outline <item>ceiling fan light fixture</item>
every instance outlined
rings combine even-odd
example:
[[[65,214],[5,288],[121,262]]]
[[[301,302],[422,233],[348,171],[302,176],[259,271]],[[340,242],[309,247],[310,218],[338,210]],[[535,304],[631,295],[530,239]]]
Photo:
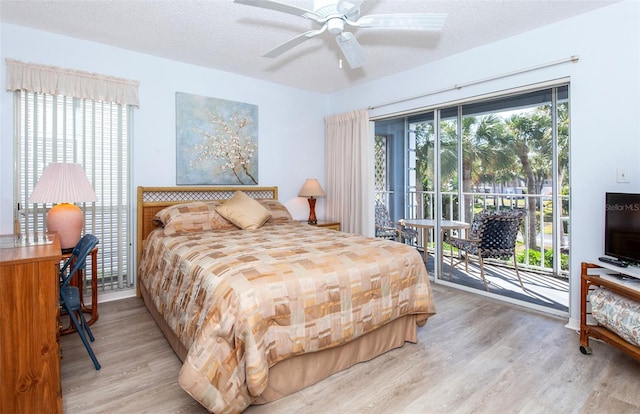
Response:
[[[326,22],[328,32],[329,32],[336,35],[342,33],[344,29],[344,21],[339,17],[335,17],[330,19]]]
[[[349,32],[344,32],[345,25],[361,28],[413,30],[441,30],[447,16],[442,13],[404,13],[367,15],[360,17],[360,7],[364,0],[313,0],[313,11],[273,0],[233,0],[237,3],[295,15],[313,21],[322,27],[317,30],[311,30],[290,39],[263,54],[264,57],[273,58],[278,56],[292,48],[326,31],[336,35],[337,42],[349,66],[354,69],[363,66],[367,60],[362,48],[353,34]]]

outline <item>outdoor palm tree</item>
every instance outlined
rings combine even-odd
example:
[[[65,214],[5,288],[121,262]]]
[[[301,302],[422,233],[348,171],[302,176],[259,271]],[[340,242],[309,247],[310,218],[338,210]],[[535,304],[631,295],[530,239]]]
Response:
[[[434,128],[433,121],[424,121],[416,124],[414,129],[416,144],[416,192],[423,195],[425,191],[434,191],[434,173],[433,169],[434,137]],[[428,201],[423,197],[417,200],[418,204],[418,208],[422,211],[423,217],[430,217],[430,211],[432,207]]]
[[[434,123],[431,121],[416,124],[414,131],[416,135],[416,173],[422,188],[417,190],[435,191],[435,162],[433,158],[435,143]],[[458,167],[457,163],[458,157],[457,148],[457,124],[454,119],[453,121],[442,121],[440,125],[440,190],[446,192],[454,190],[458,182]],[[430,216],[431,212],[424,210],[425,217]],[[427,208],[434,208],[426,203],[424,203]]]
[[[504,144],[504,149],[513,151],[520,162],[522,170],[525,180],[528,194],[534,194],[538,193],[536,186],[536,176],[532,162],[533,154],[539,154],[544,153],[545,145],[548,140],[551,124],[548,112],[535,111],[533,114],[514,114],[505,121],[506,132]],[[527,197],[528,209],[528,216],[529,234],[528,245],[530,249],[538,249],[537,236],[536,197]]]
[[[514,178],[514,159],[509,152],[505,152],[500,144],[504,141],[505,133],[505,127],[501,118],[494,114],[477,117],[465,117],[462,122],[475,128],[463,128],[463,178],[470,181],[469,185],[463,185],[464,192],[471,192],[471,183],[483,184],[489,182],[495,186],[496,182],[504,183]],[[466,217],[470,218],[472,203],[466,206]]]
[[[569,160],[569,109],[568,103],[562,103],[558,105],[557,111],[558,149],[558,181],[560,184],[562,189],[562,193],[568,193],[569,185],[569,176],[568,172]]]
[[[496,183],[503,184],[516,184],[520,179],[526,183],[527,195],[539,194],[545,180],[551,176],[553,143],[551,123],[550,106],[542,106],[531,112],[522,112],[510,115],[506,120],[496,114],[463,117],[460,130],[462,134],[462,170],[458,173],[458,123],[454,118],[440,121],[440,189],[445,192],[456,191],[461,179],[462,192],[467,195],[463,205],[466,219],[470,219],[473,214],[474,198],[470,195],[476,187],[490,183],[495,187]],[[428,191],[434,191],[434,126],[432,121],[416,124],[416,172],[424,189]],[[558,112],[559,135],[558,140],[559,156],[558,166],[562,184],[568,161],[568,107],[560,104]],[[538,249],[538,241],[536,237],[538,227],[537,210],[537,198],[528,196],[527,201],[529,236],[528,242],[529,248]]]
[[[478,117],[469,116],[462,119],[462,191],[466,196],[464,202],[465,217],[468,221],[473,215],[474,197],[470,195],[474,188],[489,182],[495,184],[496,180],[513,179],[514,158],[509,152],[505,152],[500,144],[504,141],[505,133],[504,123],[500,117],[494,114],[484,116]],[[441,123],[442,143],[441,147],[442,163],[441,161],[442,176],[451,178],[456,177],[457,167],[457,123],[448,121]]]

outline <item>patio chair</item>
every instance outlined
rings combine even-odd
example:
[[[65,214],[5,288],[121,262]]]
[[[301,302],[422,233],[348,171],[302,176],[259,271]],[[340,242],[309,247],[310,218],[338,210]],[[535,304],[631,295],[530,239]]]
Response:
[[[93,362],[95,369],[100,371],[101,367],[89,343],[94,341],[94,337],[87,323],[82,310],[78,287],[70,284],[71,279],[77,274],[79,270],[84,269],[87,257],[92,250],[99,242],[97,238],[91,234],[85,234],[73,249],[71,255],[64,264],[60,271],[60,305],[68,314],[70,319],[73,324]]]
[[[375,237],[404,242],[408,241],[410,245],[414,245],[417,241],[418,233],[415,229],[399,225],[395,225],[391,220],[387,207],[380,200],[376,200],[375,205]]]
[[[450,237],[448,241],[454,247],[464,254],[465,271],[468,272],[468,261],[470,254],[478,258],[481,276],[487,292],[489,291],[488,284],[484,272],[484,258],[496,258],[506,260],[512,257],[516,274],[523,290],[526,290],[519,274],[515,252],[516,238],[520,227],[526,214],[525,210],[514,209],[512,210],[488,211],[486,210],[476,214],[473,219],[467,238]],[[454,263],[454,254],[451,255],[450,277],[451,279],[454,267],[464,261],[461,259]]]

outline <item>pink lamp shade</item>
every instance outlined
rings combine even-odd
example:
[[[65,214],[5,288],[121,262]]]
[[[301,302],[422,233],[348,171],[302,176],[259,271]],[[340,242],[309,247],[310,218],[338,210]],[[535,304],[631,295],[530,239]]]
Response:
[[[31,203],[52,203],[57,204],[49,210],[46,220],[47,231],[58,233],[62,250],[70,249],[76,246],[80,239],[84,223],[84,217],[80,207],[70,203],[81,202],[94,202],[98,200],[92,187],[81,165],[68,163],[50,163],[45,169],[28,200]]]
[[[299,193],[298,196],[303,197],[307,197],[309,202],[310,212],[308,220],[308,224],[317,224],[317,220],[315,212],[316,197],[323,197],[325,193],[317,179],[307,179],[304,184]]]

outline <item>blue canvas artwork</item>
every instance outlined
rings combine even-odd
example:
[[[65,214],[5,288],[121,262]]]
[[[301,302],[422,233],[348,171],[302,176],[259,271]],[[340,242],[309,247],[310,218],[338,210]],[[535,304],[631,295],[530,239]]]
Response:
[[[258,106],[244,103],[176,92],[176,133],[177,185],[258,185]]]

